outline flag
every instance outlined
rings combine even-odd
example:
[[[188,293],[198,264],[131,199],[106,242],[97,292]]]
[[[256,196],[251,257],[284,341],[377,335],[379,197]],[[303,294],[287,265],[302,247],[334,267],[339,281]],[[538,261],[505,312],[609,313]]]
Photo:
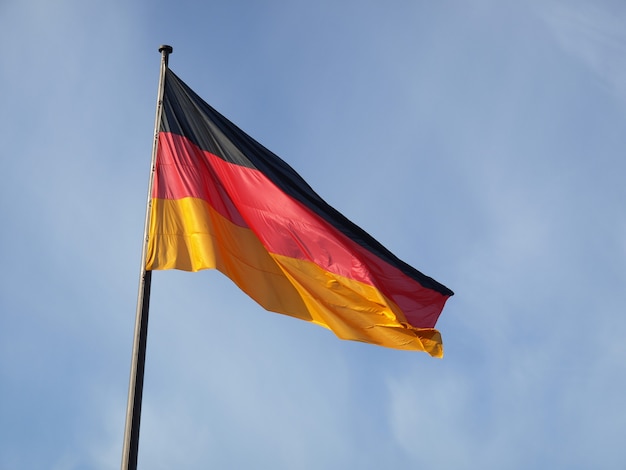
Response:
[[[451,290],[400,260],[373,238],[324,201],[290,166],[241,130],[211,107],[171,71],[166,69],[163,104],[158,136],[158,146],[150,212],[149,238],[146,270],[176,269],[190,271],[217,269],[227,276],[242,290],[267,310],[292,316],[329,328],[340,338],[400,349],[424,351],[435,357],[443,356],[441,335],[434,327],[447,299],[454,294]]]

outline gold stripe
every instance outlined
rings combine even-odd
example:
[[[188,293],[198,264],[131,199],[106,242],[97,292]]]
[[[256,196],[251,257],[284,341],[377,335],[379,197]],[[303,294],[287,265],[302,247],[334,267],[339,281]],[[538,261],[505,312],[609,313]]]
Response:
[[[153,199],[147,262],[147,270],[178,269],[188,271],[207,269],[217,269],[234,281],[240,288],[266,309],[316,323],[330,329],[340,338],[366,342],[399,349],[425,351],[436,357],[442,357],[441,337],[435,329],[418,329],[411,327],[398,307],[372,286],[331,273],[311,262],[268,253],[251,230],[234,224],[219,214],[205,201],[194,197],[175,200]]]
[[[205,269],[216,269],[226,275],[251,297],[265,308],[278,313],[287,313],[310,322],[311,318],[299,294],[285,277],[282,271],[256,237],[251,230],[233,224],[218,213],[205,201],[195,198],[185,198],[177,200],[153,199],[147,260],[147,269],[157,270],[176,269],[194,272]]]
[[[410,326],[396,304],[383,295],[375,287],[341,276],[329,272],[313,263],[279,255],[271,255],[283,269],[286,275],[300,293],[312,317],[313,322],[331,329],[339,338],[366,342],[399,349],[425,351],[436,357],[442,357],[443,353],[441,337],[438,331],[433,329],[418,329]]]

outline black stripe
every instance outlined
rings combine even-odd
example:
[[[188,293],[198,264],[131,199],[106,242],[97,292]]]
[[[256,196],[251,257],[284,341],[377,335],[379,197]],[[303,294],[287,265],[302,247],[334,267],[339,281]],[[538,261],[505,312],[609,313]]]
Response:
[[[231,163],[259,170],[264,174],[286,194],[308,207],[348,237],[353,240],[425,287],[447,296],[454,295],[451,290],[402,261],[371,236],[324,201],[288,164],[245,133],[210,106],[168,68],[166,74],[164,103],[160,130],[184,136],[200,148],[213,154]]]

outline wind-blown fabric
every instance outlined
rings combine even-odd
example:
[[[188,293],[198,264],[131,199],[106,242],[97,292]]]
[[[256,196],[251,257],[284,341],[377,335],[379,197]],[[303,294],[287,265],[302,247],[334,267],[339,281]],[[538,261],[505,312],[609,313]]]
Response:
[[[441,335],[434,327],[447,299],[454,294],[451,290],[400,260],[370,236],[321,199],[292,168],[217,112],[168,69],[166,73],[163,108],[158,137],[158,148],[151,204],[149,242],[146,266],[147,270],[174,269],[190,271],[218,269],[265,309],[299,318],[329,328],[340,338],[366,342],[392,348],[424,351],[435,357],[443,357]]]

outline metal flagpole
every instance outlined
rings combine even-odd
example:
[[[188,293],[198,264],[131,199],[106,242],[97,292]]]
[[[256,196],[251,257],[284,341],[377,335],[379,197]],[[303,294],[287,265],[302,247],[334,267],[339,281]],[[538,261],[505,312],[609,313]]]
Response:
[[[174,49],[168,45],[163,45],[158,48],[161,56],[160,76],[158,90],[150,173],[145,221],[138,295],[129,387],[121,470],[136,470],[137,466],[138,449],[145,361],[151,279],[151,271],[146,269],[146,260],[151,209],[151,202],[158,143],[158,134],[162,111],[166,70],[168,63],[168,57]]]

